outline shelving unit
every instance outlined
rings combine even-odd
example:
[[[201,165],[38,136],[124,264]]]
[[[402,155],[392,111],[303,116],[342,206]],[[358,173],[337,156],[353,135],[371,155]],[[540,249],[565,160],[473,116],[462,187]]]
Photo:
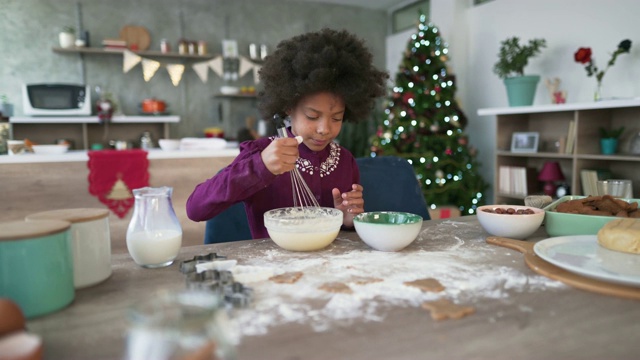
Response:
[[[109,123],[105,124],[100,122],[97,116],[53,117],[16,117],[10,118],[10,127],[11,137],[15,139],[22,139],[27,138],[34,142],[43,144],[52,143],[57,139],[68,139],[74,142],[77,149],[87,150],[94,143],[103,143],[109,140],[123,140],[136,142],[143,131],[150,131],[153,139],[170,138],[169,124],[180,122],[180,116],[126,116],[114,116]]]
[[[640,194],[640,155],[628,153],[629,140],[640,131],[640,98],[624,100],[613,100],[590,103],[479,109],[478,116],[496,116],[496,134],[495,167],[493,182],[495,204],[522,204],[524,196],[500,192],[498,179],[500,166],[534,167],[538,172],[546,161],[559,161],[565,178],[565,182],[570,185],[570,195],[583,195],[580,173],[584,169],[608,169],[615,178],[631,179],[634,183],[634,198]],[[615,155],[604,155],[600,154],[599,135],[599,128],[618,128],[622,126],[626,127]],[[535,153],[514,153],[510,151],[513,132],[539,132],[539,151]],[[570,121],[575,121],[576,127],[575,145],[572,152],[567,154],[551,151],[544,145],[567,136]]]
[[[114,49],[109,49],[86,47],[79,47],[65,48],[55,47],[52,48],[53,52],[65,54],[80,54],[103,55],[118,55],[122,56],[124,50]],[[158,51],[132,51],[140,56],[156,57],[161,58],[178,58],[200,60],[206,60],[214,58],[217,55],[211,54],[202,55],[194,54],[181,54],[174,52],[165,53]]]

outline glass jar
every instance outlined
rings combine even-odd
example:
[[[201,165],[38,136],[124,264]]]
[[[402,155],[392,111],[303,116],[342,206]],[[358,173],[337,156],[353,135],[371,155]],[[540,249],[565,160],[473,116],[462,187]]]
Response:
[[[151,268],[165,267],[173,263],[180,250],[182,242],[182,229],[172,206],[171,198],[173,187],[164,187],[155,188],[147,187],[132,190],[135,199],[134,211],[126,233],[126,241],[128,250],[134,261],[142,267]]]
[[[168,53],[171,51],[169,41],[166,39],[162,39],[160,43],[160,49],[162,53]]]
[[[196,290],[187,290],[179,292],[161,292],[129,309],[128,316],[130,324],[127,335],[126,360],[149,359],[209,359],[225,360],[237,358],[233,339],[235,333],[225,311],[220,296],[208,291]]]
[[[153,140],[149,131],[146,131],[142,133],[140,140],[140,148],[144,150],[148,150],[154,147]]]
[[[198,42],[198,55],[207,55],[208,51],[206,42],[202,40],[201,40],[199,41]]]

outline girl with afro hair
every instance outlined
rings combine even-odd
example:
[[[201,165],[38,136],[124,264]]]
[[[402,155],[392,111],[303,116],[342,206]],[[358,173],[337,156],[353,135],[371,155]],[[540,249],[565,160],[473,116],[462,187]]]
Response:
[[[241,142],[239,155],[231,164],[211,178],[198,185],[188,199],[186,207],[188,217],[195,221],[205,221],[214,217],[235,203],[243,201],[253,238],[265,238],[269,236],[264,225],[263,214],[272,209],[293,206],[292,185],[288,172],[297,167],[321,207],[335,207],[343,212],[343,228],[353,228],[353,217],[364,211],[360,174],[353,155],[334,141],[340,132],[344,121],[355,122],[366,119],[375,104],[376,98],[385,95],[387,73],[376,69],[372,63],[372,55],[362,40],[344,30],[325,29],[300,35],[280,42],[275,51],[267,57],[259,73],[260,80],[264,87],[258,96],[261,115],[266,119],[272,119],[276,115],[288,120],[287,138],[271,137]]]

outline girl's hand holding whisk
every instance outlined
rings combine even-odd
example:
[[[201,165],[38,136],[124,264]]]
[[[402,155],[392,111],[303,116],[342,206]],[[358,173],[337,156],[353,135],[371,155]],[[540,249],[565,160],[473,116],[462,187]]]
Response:
[[[353,219],[356,215],[364,212],[363,186],[356,184],[352,184],[352,190],[348,192],[340,193],[339,189],[335,188],[331,191],[334,199],[334,207],[340,210],[344,213],[343,224],[346,227],[353,227]]]
[[[290,171],[294,169],[296,165],[296,161],[299,156],[298,146],[299,144],[296,138],[290,137],[288,138],[278,138],[273,141],[262,151],[261,156],[263,162],[270,172],[275,175],[279,175]]]

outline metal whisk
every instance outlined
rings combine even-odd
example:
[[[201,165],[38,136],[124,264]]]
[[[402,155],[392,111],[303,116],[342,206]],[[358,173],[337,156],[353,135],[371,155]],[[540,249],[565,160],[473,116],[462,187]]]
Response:
[[[309,207],[320,207],[313,193],[309,187],[296,166],[290,173],[292,187],[292,191],[294,207],[298,207],[302,208]],[[288,135],[284,121],[278,114],[274,115],[274,119],[278,135],[281,138],[286,138]]]

